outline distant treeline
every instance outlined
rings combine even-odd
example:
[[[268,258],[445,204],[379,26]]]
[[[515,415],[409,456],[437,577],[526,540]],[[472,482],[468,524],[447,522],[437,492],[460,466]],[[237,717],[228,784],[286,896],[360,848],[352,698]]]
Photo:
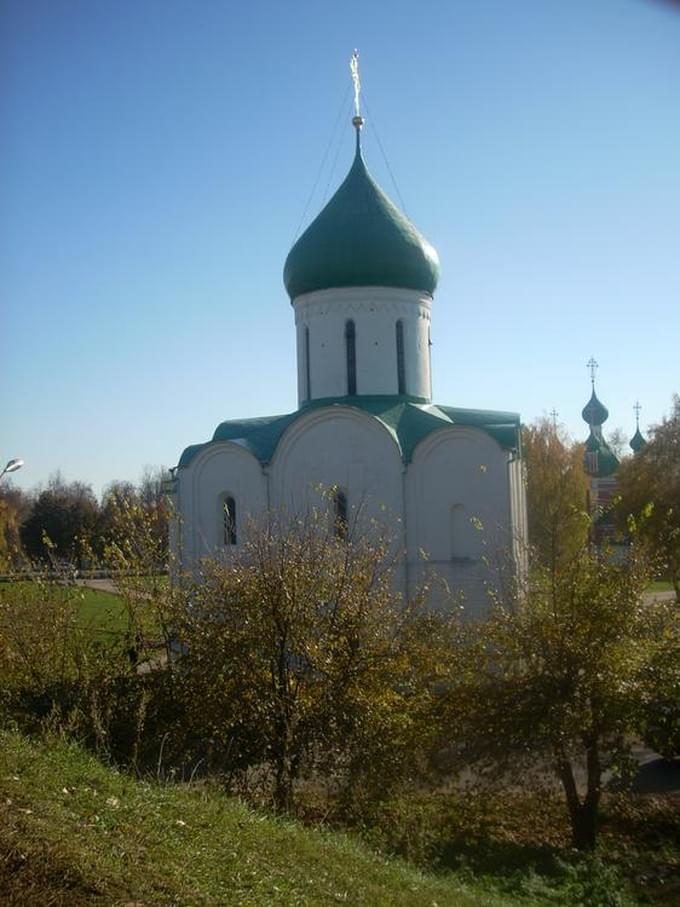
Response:
[[[163,553],[167,555],[168,507],[163,491],[163,483],[170,475],[164,467],[148,467],[137,484],[124,481],[111,481],[98,499],[90,485],[79,481],[67,482],[57,473],[45,487],[28,493],[8,484],[0,489],[0,573],[27,568],[27,562],[68,563],[81,569],[95,569],[111,539],[117,512],[123,507],[139,508],[148,518]]]

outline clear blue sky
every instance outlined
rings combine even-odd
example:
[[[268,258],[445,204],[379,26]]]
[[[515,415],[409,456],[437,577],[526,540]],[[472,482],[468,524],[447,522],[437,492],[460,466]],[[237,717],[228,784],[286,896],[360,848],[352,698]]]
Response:
[[[144,464],[174,465],[185,445],[207,439],[221,420],[291,411],[296,404],[293,314],[281,281],[282,268],[348,89],[350,51],[358,46],[368,109],[364,145],[369,168],[391,197],[398,199],[376,139],[376,128],[410,217],[439,251],[443,272],[433,311],[434,397],[441,404],[516,410],[528,422],[554,408],[571,434],[586,437],[580,412],[591,390],[585,363],[593,353],[600,364],[597,388],[611,415],[606,427],[634,431],[633,403],[640,398],[642,427],[661,419],[680,380],[680,5],[647,0],[460,0],[240,3],[210,0],[4,0],[0,11],[0,460],[21,455],[27,464],[14,481],[25,488],[44,481],[57,469],[100,490],[111,479],[138,479]],[[308,212],[309,222],[350,166],[353,138],[347,109]]]

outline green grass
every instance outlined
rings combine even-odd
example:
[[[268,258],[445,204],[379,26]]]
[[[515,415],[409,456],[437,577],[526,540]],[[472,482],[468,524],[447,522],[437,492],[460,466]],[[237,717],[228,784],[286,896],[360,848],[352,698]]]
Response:
[[[124,634],[128,628],[129,616],[125,601],[120,595],[83,586],[78,588],[75,601],[79,625],[92,631],[112,638],[116,635]],[[160,638],[160,631],[156,618],[151,609],[142,600],[137,607],[137,617],[141,622],[144,635],[149,638]]]
[[[126,631],[128,624],[128,613],[124,600],[120,595],[84,586],[68,587],[68,591],[63,587],[59,587],[61,594],[68,594],[75,608],[78,626],[105,637],[112,634],[121,634]],[[30,591],[33,583],[23,580],[15,582],[5,582],[0,585],[0,595],[15,599],[19,604]],[[145,622],[145,632],[152,636],[157,635],[158,630],[153,617],[149,616],[149,620]]]
[[[107,630],[117,632],[123,632],[127,626],[128,616],[124,603],[120,596],[115,594],[85,587],[80,587],[77,592],[75,600],[79,625],[90,629]]]
[[[570,834],[564,801],[558,790],[512,787],[462,792],[454,788],[436,791],[412,790],[377,805],[365,825],[364,836],[380,850],[401,854],[424,869],[445,868],[459,875],[466,871],[490,890],[523,903],[596,907],[655,904],[676,907],[680,904],[680,793],[652,795],[635,794],[631,791],[604,792],[597,851],[589,857],[579,856],[570,846]]]
[[[350,905],[403,907],[485,907],[515,903],[485,890],[467,886],[453,876],[439,877],[422,873],[403,862],[378,856],[347,835],[309,829],[258,813],[214,790],[142,783],[106,767],[75,746],[60,743],[36,744],[14,733],[0,732],[0,797],[5,815],[0,827],[0,903],[8,907],[33,904],[75,907],[87,904],[115,905],[136,902],[149,905],[237,905],[243,907]]]
[[[674,588],[672,583],[669,581],[656,581],[651,583],[647,590],[649,592],[658,592],[673,591]]]

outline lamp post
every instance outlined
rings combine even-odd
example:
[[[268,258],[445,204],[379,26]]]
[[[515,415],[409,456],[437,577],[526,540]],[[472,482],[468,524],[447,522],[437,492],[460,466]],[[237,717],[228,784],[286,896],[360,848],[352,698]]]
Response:
[[[24,461],[20,458],[14,458],[10,459],[0,474],[0,479],[7,473],[11,473],[16,471],[20,469],[24,465]]]

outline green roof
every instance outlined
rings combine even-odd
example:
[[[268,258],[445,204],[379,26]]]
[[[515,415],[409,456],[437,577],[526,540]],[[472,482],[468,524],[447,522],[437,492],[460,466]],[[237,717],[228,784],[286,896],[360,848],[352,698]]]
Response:
[[[476,428],[486,432],[505,449],[517,449],[519,445],[519,417],[517,413],[455,408],[427,403],[416,397],[386,395],[382,396],[359,396],[328,398],[311,401],[295,412],[287,415],[224,422],[219,425],[210,441],[188,447],[183,452],[178,465],[185,468],[200,451],[213,444],[223,441],[231,441],[251,452],[263,465],[269,463],[272,459],[281,436],[292,423],[312,410],[336,407],[348,407],[357,409],[377,419],[392,435],[405,463],[410,462],[417,444],[433,431],[454,425]]]
[[[593,471],[587,468],[588,462],[586,457],[586,470],[591,475],[598,478],[603,478],[613,475],[617,470],[620,464],[618,459],[604,439],[597,436],[591,431],[585,445],[586,453],[597,453],[597,469]]]
[[[439,277],[439,260],[435,250],[393,203],[368,173],[362,155],[357,131],[356,155],[349,173],[332,198],[292,247],[284,266],[284,283],[291,300],[302,294],[323,289],[362,286],[379,286],[418,290],[433,294]]]

